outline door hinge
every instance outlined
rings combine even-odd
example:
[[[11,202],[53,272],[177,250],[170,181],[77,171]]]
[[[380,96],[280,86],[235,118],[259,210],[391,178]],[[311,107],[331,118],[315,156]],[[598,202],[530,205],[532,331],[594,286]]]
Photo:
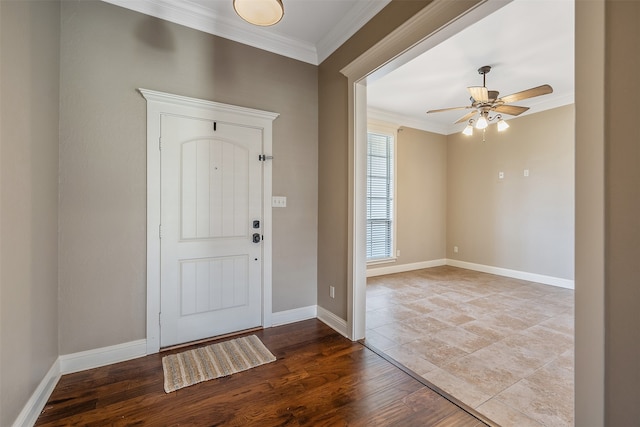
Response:
[[[160,151],[162,148],[162,141],[160,136],[159,138],[159,143],[158,147]]]
[[[217,123],[215,120],[213,123],[213,131],[217,131]]]
[[[159,235],[159,239],[161,239],[162,235],[162,232],[161,225],[159,225],[159,229],[158,231]]]
[[[161,312],[159,312],[158,320],[158,324],[161,325],[161,317],[162,319],[161,315]]]
[[[260,154],[258,157],[260,162],[261,161],[272,160],[274,158],[273,156],[269,156],[264,154]]]

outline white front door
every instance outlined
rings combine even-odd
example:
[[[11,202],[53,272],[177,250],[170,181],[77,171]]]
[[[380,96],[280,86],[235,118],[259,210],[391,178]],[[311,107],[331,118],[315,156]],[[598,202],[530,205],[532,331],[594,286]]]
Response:
[[[161,235],[160,246],[161,268],[160,274],[161,324],[160,346],[164,347],[250,328],[262,325],[262,188],[262,163],[259,159],[262,149],[262,129],[196,118],[161,114]]]

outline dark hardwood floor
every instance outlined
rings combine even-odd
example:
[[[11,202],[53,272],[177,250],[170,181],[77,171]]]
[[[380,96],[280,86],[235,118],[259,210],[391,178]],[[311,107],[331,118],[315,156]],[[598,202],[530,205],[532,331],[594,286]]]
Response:
[[[295,426],[300,425],[323,426],[485,426],[481,421],[439,395],[408,374],[360,344],[351,342],[316,319],[254,332],[277,358],[275,362],[222,378],[202,383],[167,394],[163,391],[162,353],[108,366],[63,376],[56,387],[35,426],[239,426],[256,425],[265,426]]]

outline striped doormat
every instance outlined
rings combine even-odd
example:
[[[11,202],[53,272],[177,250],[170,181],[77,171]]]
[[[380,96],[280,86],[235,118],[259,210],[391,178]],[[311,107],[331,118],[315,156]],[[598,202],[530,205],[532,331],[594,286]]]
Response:
[[[179,353],[166,356],[162,358],[164,377],[164,391],[168,393],[198,383],[232,374],[275,361],[275,357],[255,335],[251,335]]]

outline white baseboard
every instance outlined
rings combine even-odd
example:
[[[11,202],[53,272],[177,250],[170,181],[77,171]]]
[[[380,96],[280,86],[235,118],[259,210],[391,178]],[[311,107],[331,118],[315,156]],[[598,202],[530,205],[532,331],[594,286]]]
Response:
[[[570,289],[575,289],[574,280],[560,278],[532,273],[478,264],[462,261],[450,259],[446,259],[446,265],[487,273],[513,278],[549,285]]]
[[[311,306],[303,307],[295,309],[283,311],[272,313],[272,326],[278,326],[282,325],[315,318],[317,317],[317,308],[316,304]]]
[[[317,318],[324,323],[345,337],[349,338],[348,330],[347,326],[347,322],[336,315],[320,306],[317,306]]]
[[[146,339],[143,339],[135,341],[76,353],[59,356],[61,374],[67,374],[95,368],[124,361],[133,359],[147,355],[147,346]]]
[[[429,268],[446,265],[447,259],[439,259],[437,260],[433,260],[414,263],[406,264],[393,265],[385,267],[367,269],[366,277],[373,277],[383,275],[412,271],[427,268]]]
[[[34,425],[52,393],[61,376],[67,374],[129,360],[146,355],[146,339],[136,341],[67,355],[59,356],[25,405],[13,424],[13,427],[29,427]]]
[[[61,376],[59,358],[54,363],[29,399],[12,425],[14,427],[30,427],[34,425],[45,406],[47,401],[51,395]]]
[[[65,355],[59,356],[30,398],[11,427],[29,427],[33,426],[62,375],[95,368],[133,359],[147,355],[147,343],[146,339]],[[313,305],[285,311],[273,313],[272,318],[274,326],[315,318],[319,319],[342,335],[348,338],[346,321],[321,307]]]

